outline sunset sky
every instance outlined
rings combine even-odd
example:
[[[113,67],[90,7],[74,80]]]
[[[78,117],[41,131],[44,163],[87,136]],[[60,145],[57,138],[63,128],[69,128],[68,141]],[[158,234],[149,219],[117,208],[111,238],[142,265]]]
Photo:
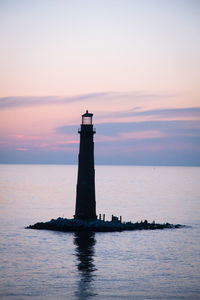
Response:
[[[94,123],[97,132],[95,136],[95,162],[104,164],[171,165],[200,165],[200,0],[42,0],[0,0],[0,34],[1,38],[0,57],[0,163],[77,163],[79,136],[77,131],[81,121],[81,116],[87,109],[94,114]]]

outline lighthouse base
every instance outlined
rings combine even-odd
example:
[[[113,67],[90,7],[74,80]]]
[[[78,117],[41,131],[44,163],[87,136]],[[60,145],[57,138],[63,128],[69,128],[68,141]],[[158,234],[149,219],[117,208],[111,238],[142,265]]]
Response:
[[[74,219],[79,220],[88,221],[89,222],[97,220],[97,216],[93,217],[89,217],[80,215],[74,215]]]

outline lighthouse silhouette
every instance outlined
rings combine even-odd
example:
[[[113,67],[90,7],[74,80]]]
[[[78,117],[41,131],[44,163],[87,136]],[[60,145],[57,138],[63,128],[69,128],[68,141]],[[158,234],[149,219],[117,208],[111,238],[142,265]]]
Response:
[[[92,121],[93,113],[88,113],[88,109],[85,114],[82,115],[82,121],[81,128],[77,131],[80,135],[80,143],[78,163],[78,177],[77,182],[76,201],[76,205],[74,219],[90,220],[97,220],[96,212],[95,189],[95,180],[94,157],[94,144],[93,137],[96,132],[93,127]]]

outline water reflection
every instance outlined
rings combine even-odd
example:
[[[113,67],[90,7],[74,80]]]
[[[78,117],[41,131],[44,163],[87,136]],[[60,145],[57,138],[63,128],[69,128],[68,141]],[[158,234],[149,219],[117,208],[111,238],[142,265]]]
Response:
[[[94,278],[94,271],[96,271],[93,258],[95,253],[94,247],[96,243],[95,237],[95,233],[89,232],[77,232],[75,233],[74,234],[74,244],[76,245],[75,254],[77,258],[77,266],[79,273],[80,277],[79,284],[77,289],[76,294],[77,299],[94,299],[94,298],[96,294],[94,290],[94,287],[92,282]]]

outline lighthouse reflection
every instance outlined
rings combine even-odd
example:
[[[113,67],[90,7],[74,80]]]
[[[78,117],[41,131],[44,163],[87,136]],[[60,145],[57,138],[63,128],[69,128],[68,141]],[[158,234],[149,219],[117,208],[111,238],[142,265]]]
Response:
[[[93,282],[92,282],[94,278],[94,273],[96,270],[94,263],[94,258],[95,251],[94,247],[96,243],[95,234],[96,233],[90,232],[75,232],[74,235],[74,244],[76,245],[75,254],[77,258],[77,266],[79,273],[80,278],[76,294],[77,299],[94,299],[94,298],[96,294],[94,290]]]

